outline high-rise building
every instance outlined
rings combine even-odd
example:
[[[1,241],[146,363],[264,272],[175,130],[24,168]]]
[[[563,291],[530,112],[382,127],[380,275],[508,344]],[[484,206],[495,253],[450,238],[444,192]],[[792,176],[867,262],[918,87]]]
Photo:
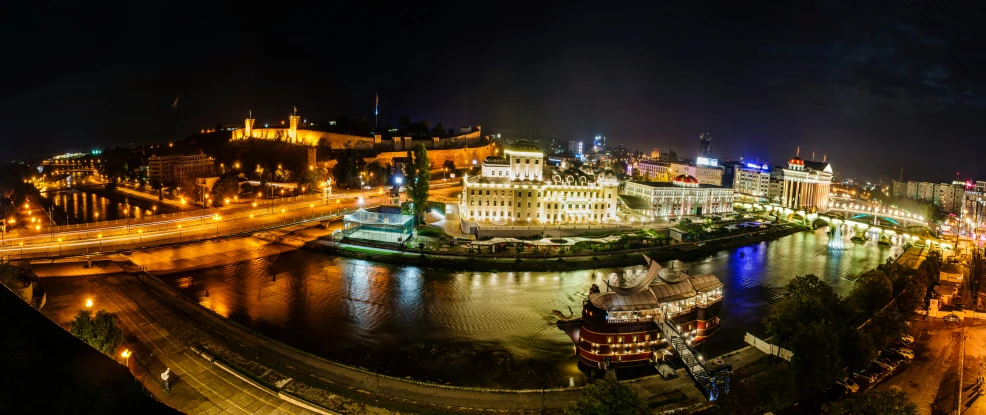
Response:
[[[699,156],[704,157],[712,157],[712,138],[710,133],[703,133],[700,137],[700,143]]]
[[[892,188],[892,195],[895,197],[905,197],[907,192],[907,182],[893,181]]]

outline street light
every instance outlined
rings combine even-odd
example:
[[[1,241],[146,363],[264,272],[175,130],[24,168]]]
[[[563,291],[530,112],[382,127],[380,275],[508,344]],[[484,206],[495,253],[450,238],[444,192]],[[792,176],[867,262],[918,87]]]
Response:
[[[132,353],[128,350],[130,349],[126,349],[121,353],[121,357],[125,358],[127,368],[128,367],[129,369],[129,358],[131,354]]]
[[[286,210],[282,208],[282,223],[286,223]]]
[[[99,248],[101,251],[101,241],[102,237],[101,233],[97,235],[97,236],[99,243]]]
[[[182,225],[178,223],[177,228],[179,232],[179,241],[181,241],[181,233]]]
[[[142,229],[140,229],[138,230],[139,238],[139,243],[142,243]]]
[[[61,246],[62,238],[58,238],[59,250],[59,255],[61,255]]]
[[[93,305],[93,302],[91,298],[89,299],[87,299],[85,305],[87,309],[88,310],[86,311],[91,313],[91,309]]]

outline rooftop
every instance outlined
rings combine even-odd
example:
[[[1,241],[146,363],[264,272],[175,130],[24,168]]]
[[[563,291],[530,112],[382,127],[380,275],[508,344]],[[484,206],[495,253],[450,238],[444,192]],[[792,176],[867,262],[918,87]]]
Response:
[[[626,182],[650,187],[659,188],[681,188],[680,186],[676,186],[673,182]],[[723,187],[719,186],[704,184],[698,184],[697,188],[710,189],[723,189]]]

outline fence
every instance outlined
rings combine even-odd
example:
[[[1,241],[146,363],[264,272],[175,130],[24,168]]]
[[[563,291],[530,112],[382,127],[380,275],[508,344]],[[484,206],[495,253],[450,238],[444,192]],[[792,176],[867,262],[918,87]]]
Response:
[[[791,351],[766,342],[756,337],[749,333],[745,333],[744,341],[767,354],[779,357],[789,361],[793,355]]]

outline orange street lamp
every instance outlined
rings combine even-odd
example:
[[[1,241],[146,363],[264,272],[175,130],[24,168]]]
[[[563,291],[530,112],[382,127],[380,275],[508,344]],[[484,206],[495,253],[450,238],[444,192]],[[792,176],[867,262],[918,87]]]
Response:
[[[130,353],[129,349],[125,349],[121,354],[121,357],[125,358],[127,368],[128,367],[129,369],[129,358],[131,355],[131,351]]]
[[[91,309],[93,305],[93,302],[91,298],[89,298],[88,300],[87,298],[85,305],[87,309],[87,311],[91,312]]]

